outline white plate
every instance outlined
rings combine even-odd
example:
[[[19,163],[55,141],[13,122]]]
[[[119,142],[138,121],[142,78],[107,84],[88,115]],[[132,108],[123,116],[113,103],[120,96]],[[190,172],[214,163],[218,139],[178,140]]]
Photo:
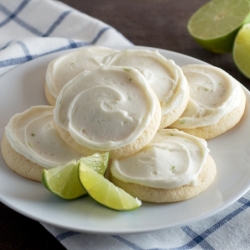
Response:
[[[130,212],[117,212],[103,207],[88,197],[81,198],[74,201],[64,201],[48,192],[41,184],[24,179],[11,171],[0,156],[0,200],[14,210],[30,218],[64,228],[81,232],[108,234],[138,233],[182,226],[208,217],[226,208],[246,193],[250,187],[250,140],[247,140],[250,126],[250,93],[245,89],[247,100],[246,112],[240,123],[234,128],[217,138],[208,141],[208,145],[211,151],[211,155],[217,164],[218,173],[215,181],[208,189],[196,197],[186,201],[170,204],[149,204],[144,202],[141,208]],[[24,64],[12,70],[0,78],[0,135],[2,135],[4,128],[10,119],[15,113],[24,111],[33,105],[47,104],[44,94],[44,87],[46,67],[51,60],[63,52],[45,56]],[[193,63],[203,63],[199,60],[180,54],[163,50],[159,50],[167,59],[172,59],[180,66]]]

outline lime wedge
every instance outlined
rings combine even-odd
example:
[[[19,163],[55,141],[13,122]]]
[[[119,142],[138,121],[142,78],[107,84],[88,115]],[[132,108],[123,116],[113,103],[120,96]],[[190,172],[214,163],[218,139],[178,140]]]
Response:
[[[129,210],[133,210],[141,206],[141,201],[135,198],[120,188],[117,187],[111,182],[102,175],[99,174],[89,167],[82,163],[79,163],[79,177],[82,184],[84,188],[88,193],[91,197],[99,203],[105,206],[114,210],[118,210],[122,211]]]
[[[86,193],[86,192],[79,181],[78,174],[78,170],[79,161],[72,161],[68,163],[54,168],[44,170],[42,176],[42,182],[46,188],[54,194],[64,199],[70,200],[78,198],[88,193]]]
[[[89,167],[93,169],[102,175],[105,174],[107,167],[109,159],[109,155],[108,151],[103,153],[96,153],[92,155],[87,157],[83,157],[78,161],[73,160],[66,164],[59,166],[55,168],[48,169],[43,171],[42,182],[46,188],[56,195],[64,199],[70,200],[75,199],[87,194],[87,193],[79,180],[78,171],[78,164],[84,164]]]
[[[80,159],[80,163],[90,167],[93,169],[98,173],[102,175],[104,175],[107,169],[108,164],[109,160],[109,152],[105,152],[101,153],[96,153],[92,155],[87,157],[83,157]]]
[[[250,79],[250,24],[245,24],[240,30],[237,35],[235,41],[233,49],[233,58],[235,63],[238,68],[246,77]]]
[[[204,48],[210,51],[217,53],[224,53],[231,52],[233,47],[234,40],[237,33],[243,24],[250,22],[250,5],[249,0],[212,0],[200,8],[193,14],[189,20],[187,27],[190,34],[198,44],[199,44]]]

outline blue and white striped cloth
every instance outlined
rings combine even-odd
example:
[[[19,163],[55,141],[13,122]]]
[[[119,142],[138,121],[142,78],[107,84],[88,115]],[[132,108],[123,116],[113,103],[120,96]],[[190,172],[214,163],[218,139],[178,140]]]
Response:
[[[60,2],[56,1],[48,1],[36,0],[32,1],[26,0],[13,0],[9,1],[5,0],[0,0],[0,75],[12,68],[18,65],[43,55],[58,51],[90,45],[107,45],[111,46],[120,45],[132,45],[129,41],[113,28],[106,24],[89,16],[79,12]]]
[[[95,44],[107,46],[118,45],[132,45],[129,41],[113,28],[106,24],[71,8],[58,1],[46,0],[0,0],[0,75],[21,64],[43,55],[62,50]],[[191,225],[187,225],[180,228],[168,229],[150,233],[123,235],[98,235],[79,233],[59,228],[46,224],[42,224],[65,248],[73,250],[82,249],[101,250],[107,250],[116,249],[122,250],[132,249],[136,250],[147,249],[154,250],[173,249],[238,249],[250,249],[250,191],[247,194],[225,210],[209,218]]]

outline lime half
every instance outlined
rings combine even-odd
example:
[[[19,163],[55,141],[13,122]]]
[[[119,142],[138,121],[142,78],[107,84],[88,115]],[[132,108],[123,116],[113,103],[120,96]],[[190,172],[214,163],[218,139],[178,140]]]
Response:
[[[78,172],[78,168],[79,164],[84,164],[89,167],[93,169],[102,175],[106,172],[107,167],[109,159],[109,155],[108,151],[103,153],[96,153],[92,155],[87,157],[83,157],[78,161],[73,160],[66,164],[59,166],[55,168],[48,169],[43,171],[42,182],[46,188],[56,195],[64,199],[70,200],[75,199],[87,194],[81,183],[79,179]]]
[[[105,206],[114,210],[118,210],[122,211],[129,210],[133,210],[141,206],[141,201],[135,198],[120,188],[117,187],[111,182],[102,175],[99,174],[89,167],[83,164],[79,164],[79,177],[82,184],[84,188],[88,193],[91,197],[99,203]]]
[[[235,41],[233,49],[233,58],[235,63],[238,68],[246,77],[250,79],[250,24],[245,24],[240,30],[237,35]]]
[[[250,4],[249,0],[212,0],[200,8],[193,14],[189,20],[187,27],[190,34],[198,44],[199,44],[204,48],[210,51],[217,53],[224,53],[231,52],[233,47],[234,40],[237,33],[243,24],[250,22]]]

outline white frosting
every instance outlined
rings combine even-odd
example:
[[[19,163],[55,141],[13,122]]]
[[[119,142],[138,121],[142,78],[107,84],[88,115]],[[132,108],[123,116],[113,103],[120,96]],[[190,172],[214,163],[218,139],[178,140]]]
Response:
[[[33,162],[43,167],[48,168],[56,167],[60,165],[70,161],[74,159],[80,159],[81,155],[71,149],[61,138],[57,130],[53,121],[53,108],[49,106],[34,106],[21,113],[14,115],[10,120],[8,124],[5,128],[6,137],[12,148],[17,152]]]
[[[185,98],[188,93],[188,86],[187,81],[180,67],[173,62],[172,60],[168,60],[164,57],[157,51],[153,51],[142,49],[127,49],[120,52],[114,53],[104,58],[103,64],[108,65],[125,66],[129,66],[137,68],[146,78],[149,84],[152,88],[156,94],[160,102],[162,109],[162,115],[167,114],[181,106]]]
[[[64,55],[60,56],[49,63],[46,73],[46,83],[50,93],[56,99],[63,86],[70,80],[78,74],[85,70],[93,70],[97,68],[104,57],[108,55],[117,51],[117,50],[110,49],[105,47],[97,46],[92,46],[90,47],[86,47],[74,50]]]
[[[83,72],[66,84],[58,97],[55,108],[55,122],[62,128],[68,131],[75,141],[81,145],[94,150],[114,150],[133,142],[142,134],[149,124],[154,116],[156,109],[157,98],[155,98],[153,92],[147,83],[145,77],[137,70],[131,67],[102,66],[95,70],[90,72]]]
[[[116,178],[126,183],[133,183],[149,187],[156,188],[170,189],[180,187],[184,185],[195,185],[196,181],[209,152],[206,141],[204,139],[198,138],[175,129],[163,129],[158,131],[152,141],[140,151],[133,155],[125,158],[112,161],[111,169],[110,170],[112,175]]]
[[[177,128],[196,128],[211,125],[216,123],[224,116],[237,107],[240,103],[241,93],[240,84],[231,76],[223,70],[213,66],[202,64],[197,64],[193,65],[187,65],[182,68],[185,75],[188,81],[189,85],[190,98],[186,109],[180,118],[170,126]]]

